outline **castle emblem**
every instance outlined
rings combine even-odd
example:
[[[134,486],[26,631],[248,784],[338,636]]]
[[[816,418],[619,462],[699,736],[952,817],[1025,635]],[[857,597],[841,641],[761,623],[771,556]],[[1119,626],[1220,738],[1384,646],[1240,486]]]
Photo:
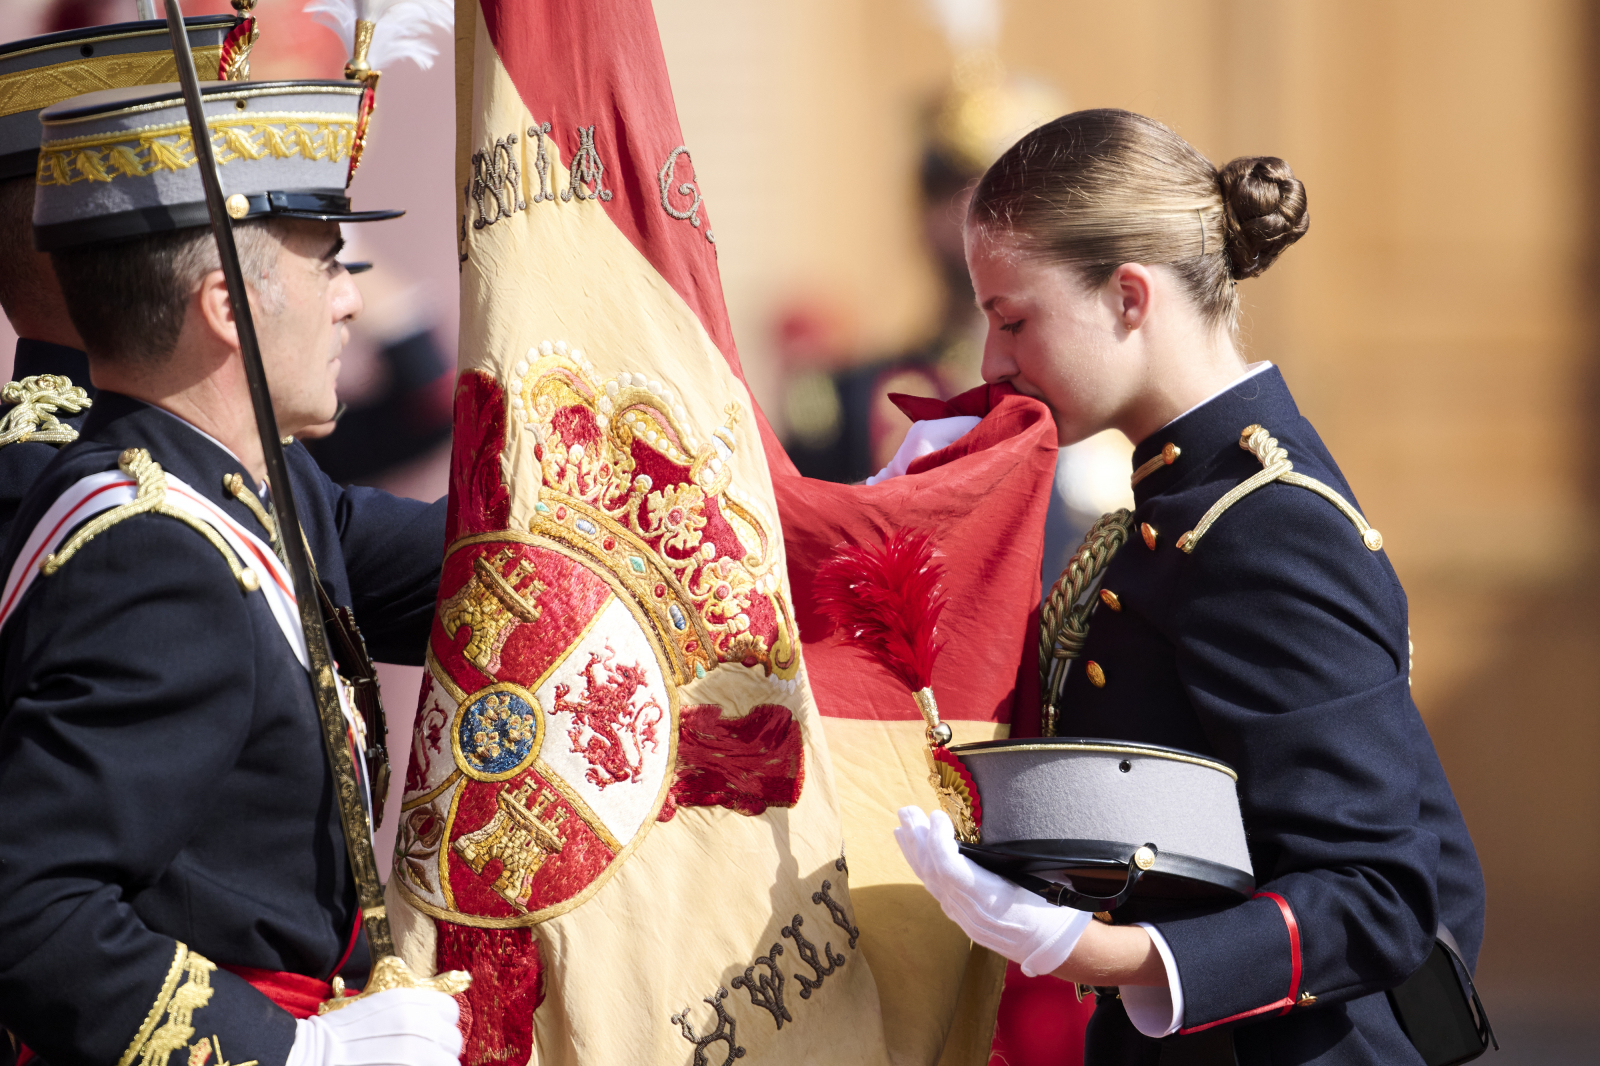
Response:
[[[534,578],[534,563],[526,558],[518,558],[508,546],[489,559],[480,555],[474,562],[474,572],[467,585],[441,605],[440,612],[445,632],[452,640],[463,625],[470,629],[472,635],[462,654],[487,676],[496,677],[501,667],[501,652],[512,630],[518,625],[537,621],[541,612],[534,602],[547,586]]]
[[[559,797],[552,791],[544,791],[535,780],[529,780],[517,789],[508,788],[497,796],[498,811],[485,826],[456,840],[453,847],[474,873],[481,875],[490,861],[499,860],[502,864],[500,875],[491,886],[494,892],[520,912],[527,913],[535,875],[548,857],[560,852],[563,846],[562,828],[568,813],[555,802]],[[527,804],[530,796],[534,799],[531,807]]]

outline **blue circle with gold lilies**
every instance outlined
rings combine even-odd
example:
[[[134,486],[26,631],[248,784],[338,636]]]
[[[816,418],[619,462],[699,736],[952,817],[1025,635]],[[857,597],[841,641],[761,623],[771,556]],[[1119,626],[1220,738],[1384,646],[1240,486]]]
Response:
[[[516,775],[528,766],[537,755],[542,740],[544,717],[535,697],[520,686],[501,682],[472,694],[459,708],[452,734],[455,761],[462,771],[476,780],[501,781]]]

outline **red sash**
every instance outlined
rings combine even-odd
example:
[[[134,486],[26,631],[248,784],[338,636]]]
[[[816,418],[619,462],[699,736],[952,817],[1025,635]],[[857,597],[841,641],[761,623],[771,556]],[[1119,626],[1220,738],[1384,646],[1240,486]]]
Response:
[[[319,1005],[333,996],[333,990],[329,982],[298,974],[239,966],[224,965],[220,967],[242,978],[298,1020],[316,1016]]]
[[[299,974],[223,964],[221,968],[241,977],[254,988],[298,1020],[315,1016],[321,1003],[334,997],[331,982]],[[342,969],[352,954],[362,927],[361,912],[358,908],[346,950],[332,971],[336,974]],[[25,1066],[20,1057],[17,1066]]]

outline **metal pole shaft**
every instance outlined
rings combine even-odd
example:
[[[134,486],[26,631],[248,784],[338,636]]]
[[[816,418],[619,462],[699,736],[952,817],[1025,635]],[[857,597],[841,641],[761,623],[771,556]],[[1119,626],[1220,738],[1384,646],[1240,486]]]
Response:
[[[347,726],[336,687],[331,655],[282,444],[278,430],[230,218],[226,210],[195,67],[178,0],[165,0],[166,19],[183,91],[196,156],[238,334],[238,338],[278,520],[279,539],[291,575],[310,662],[311,680],[329,763],[332,770],[348,857],[373,957],[377,960],[395,953],[368,818],[347,737]]]
[[[153,20],[157,17],[155,11],[153,0],[135,0],[136,15],[137,19],[146,21]]]

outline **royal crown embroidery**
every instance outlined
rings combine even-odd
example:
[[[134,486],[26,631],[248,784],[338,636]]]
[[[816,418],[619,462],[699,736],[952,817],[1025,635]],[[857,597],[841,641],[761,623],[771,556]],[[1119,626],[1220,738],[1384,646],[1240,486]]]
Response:
[[[534,436],[544,482],[529,529],[597,547],[663,620],[684,682],[723,661],[757,665],[787,680],[797,669],[795,626],[782,590],[775,547],[761,520],[727,491],[732,475],[733,427],[743,415],[737,404],[727,405],[724,422],[702,442],[690,427],[686,409],[668,387],[641,374],[622,373],[600,384],[583,353],[546,341],[515,366],[511,382],[510,415]]]

